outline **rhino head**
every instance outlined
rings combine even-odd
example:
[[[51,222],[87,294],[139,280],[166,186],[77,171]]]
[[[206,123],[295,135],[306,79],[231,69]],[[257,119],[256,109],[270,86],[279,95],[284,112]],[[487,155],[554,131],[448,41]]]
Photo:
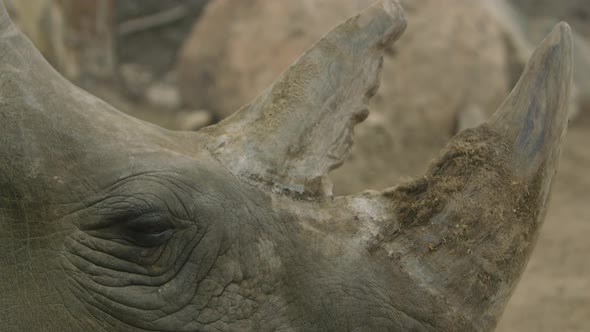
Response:
[[[352,143],[352,127],[367,117],[367,101],[377,90],[382,50],[400,36],[406,25],[401,6],[394,0],[381,1],[335,28],[292,65],[268,90],[227,120],[198,132],[174,132],[131,118],[66,81],[46,63],[27,38],[14,27],[0,3],[0,326],[14,331],[141,331],[275,331],[486,330],[493,329],[529,257],[543,219],[567,121],[567,105],[572,69],[570,28],[560,23],[535,51],[515,88],[488,123],[455,136],[424,176],[381,192],[369,191],[349,196],[333,197],[327,173],[345,161]]]

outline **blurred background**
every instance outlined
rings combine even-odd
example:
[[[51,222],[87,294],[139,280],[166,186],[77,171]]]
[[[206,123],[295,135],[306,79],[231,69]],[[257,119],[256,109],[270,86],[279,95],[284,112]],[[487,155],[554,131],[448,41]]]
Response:
[[[575,32],[574,92],[570,102],[570,125],[548,214],[532,259],[498,327],[498,331],[590,331],[590,0],[402,0],[408,16],[408,28],[399,41],[385,53],[381,87],[371,103],[371,116],[355,129],[355,145],[349,161],[332,173],[336,194],[345,194],[368,189],[382,189],[423,173],[429,162],[455,133],[483,122],[500,104],[514,85],[535,45],[561,20],[568,22]],[[223,119],[258,95],[303,52],[335,25],[369,5],[374,0],[93,0],[6,0],[13,19],[57,70],[73,82],[131,115],[170,129],[195,130]]]

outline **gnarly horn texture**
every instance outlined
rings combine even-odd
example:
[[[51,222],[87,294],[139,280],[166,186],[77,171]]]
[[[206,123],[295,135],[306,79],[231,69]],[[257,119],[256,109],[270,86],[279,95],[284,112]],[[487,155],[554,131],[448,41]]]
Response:
[[[210,151],[234,174],[244,179],[271,185],[275,190],[309,196],[331,196],[331,184],[327,176],[329,171],[341,165],[348,155],[351,147],[353,126],[367,117],[367,101],[377,90],[383,50],[401,35],[407,25],[398,1],[387,0],[378,2],[334,29],[309,50],[276,81],[268,90],[235,114],[218,125],[204,130],[211,135]]]
[[[411,285],[436,298],[449,308],[449,315],[454,317],[455,330],[471,329],[488,330],[495,326],[528,260],[544,217],[553,176],[556,172],[562,139],[567,127],[567,109],[572,72],[572,35],[568,24],[560,23],[534,52],[514,90],[487,123],[475,129],[466,130],[454,138],[444,150],[441,157],[432,164],[424,177],[380,193],[370,192],[334,199],[332,209],[348,210],[354,220],[361,220],[358,237],[373,255],[389,261],[398,280],[408,275],[413,281]]]

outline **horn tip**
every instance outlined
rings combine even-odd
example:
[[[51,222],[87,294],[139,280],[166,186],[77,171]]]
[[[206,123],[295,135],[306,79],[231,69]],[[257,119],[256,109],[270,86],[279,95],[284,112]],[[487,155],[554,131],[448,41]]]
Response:
[[[571,36],[572,32],[571,28],[567,22],[562,21],[558,23],[554,29],[558,31],[563,35]]]
[[[397,19],[402,23],[406,23],[405,13],[399,0],[383,0],[383,7],[388,14],[393,17]]]
[[[555,26],[547,38],[550,44],[556,44],[563,45],[565,50],[569,51],[573,43],[573,33],[571,28],[568,23],[562,21]]]

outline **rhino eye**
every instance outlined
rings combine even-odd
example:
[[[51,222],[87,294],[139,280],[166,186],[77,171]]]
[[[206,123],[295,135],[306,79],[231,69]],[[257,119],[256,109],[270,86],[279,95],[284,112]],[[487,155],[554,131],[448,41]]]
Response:
[[[119,224],[119,230],[124,239],[139,246],[147,247],[151,247],[160,245],[167,241],[174,232],[174,227],[169,217],[159,213],[150,213],[132,217]]]

